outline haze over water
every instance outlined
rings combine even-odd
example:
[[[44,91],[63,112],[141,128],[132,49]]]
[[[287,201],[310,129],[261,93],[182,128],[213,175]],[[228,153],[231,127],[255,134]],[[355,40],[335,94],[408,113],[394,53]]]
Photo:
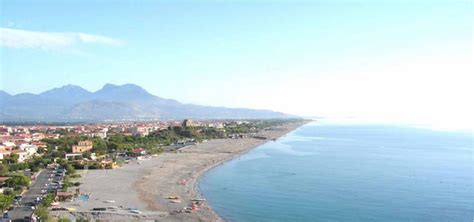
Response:
[[[200,184],[200,189],[211,205],[222,217],[231,221],[472,221],[474,217],[473,137],[471,133],[461,132],[435,131],[427,129],[374,125],[326,125],[313,122],[304,126],[274,142],[267,143],[234,160],[228,162],[212,170],[203,177]]]

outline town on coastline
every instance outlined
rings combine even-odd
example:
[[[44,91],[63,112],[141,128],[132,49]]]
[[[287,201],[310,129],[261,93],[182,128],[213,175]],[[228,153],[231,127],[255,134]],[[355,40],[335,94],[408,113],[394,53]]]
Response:
[[[90,199],[88,193],[81,192],[81,184],[78,180],[83,170],[105,170],[117,168],[132,163],[140,164],[140,160],[167,153],[179,153],[187,147],[217,139],[239,139],[250,138],[260,140],[272,140],[264,132],[285,124],[302,122],[301,119],[243,120],[197,120],[186,119],[182,121],[118,122],[86,124],[10,124],[0,125],[0,207],[3,213],[2,221],[16,220],[31,221],[46,221],[51,220],[68,221],[68,218],[54,218],[49,214],[60,211],[71,212],[76,210],[72,207],[62,207],[61,202],[67,202]],[[196,198],[188,208],[182,209],[186,212],[191,213],[199,209],[202,199]],[[112,211],[117,209],[107,209],[100,206],[94,206],[89,211]],[[123,210],[136,214],[142,213],[137,209],[129,208]],[[168,200],[178,203],[178,197],[170,196]],[[88,218],[75,218],[84,220]]]

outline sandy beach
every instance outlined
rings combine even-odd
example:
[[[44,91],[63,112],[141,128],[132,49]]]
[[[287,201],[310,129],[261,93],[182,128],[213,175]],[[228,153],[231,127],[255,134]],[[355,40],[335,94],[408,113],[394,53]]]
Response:
[[[223,221],[205,202],[200,200],[196,210],[183,210],[190,209],[195,199],[204,198],[198,193],[197,183],[200,176],[210,169],[250,150],[262,144],[286,134],[305,123],[288,124],[272,128],[261,133],[266,139],[245,138],[241,139],[222,139],[214,140],[181,149],[179,152],[171,152],[128,163],[119,168],[111,170],[99,170],[79,171],[82,177],[77,181],[81,182],[80,193],[91,193],[88,201],[78,200],[71,202],[61,203],[60,207],[74,208],[75,212],[59,211],[54,211],[50,214],[55,217],[67,217],[72,219],[81,217],[94,220],[99,219],[103,221],[155,221]],[[97,207],[110,207],[108,211],[91,211]]]

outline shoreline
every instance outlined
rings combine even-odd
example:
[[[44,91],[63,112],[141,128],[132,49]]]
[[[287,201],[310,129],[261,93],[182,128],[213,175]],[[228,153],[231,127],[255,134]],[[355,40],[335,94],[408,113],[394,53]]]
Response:
[[[91,193],[91,199],[86,202],[76,201],[69,203],[60,203],[64,207],[76,208],[75,212],[59,211],[51,212],[53,217],[67,217],[71,219],[81,217],[94,220],[115,221],[141,220],[180,221],[225,221],[204,201],[200,201],[199,209],[191,211],[185,210],[191,207],[194,199],[204,197],[198,187],[200,179],[208,172],[218,166],[243,155],[253,149],[270,141],[281,137],[306,124],[311,121],[295,122],[274,127],[261,133],[266,139],[247,138],[241,139],[220,139],[212,140],[185,148],[175,153],[164,153],[155,157],[129,163],[117,169],[112,170],[83,172],[84,176],[79,179],[81,192]],[[132,208],[138,208],[141,212],[137,214],[126,210],[97,212],[90,209],[94,207],[104,207],[112,205],[123,207],[123,209]],[[114,204],[107,204],[108,200],[114,200]],[[168,198],[177,196],[178,200],[172,200]]]
[[[249,147],[248,149],[241,152],[235,153],[231,156],[205,168],[201,169],[199,173],[196,175],[196,179],[194,180],[193,181],[193,192],[199,196],[204,198],[205,197],[200,190],[198,185],[200,181],[205,174],[209,172],[213,169],[219,166],[235,159],[266,143],[270,141],[271,140],[267,139],[260,144],[258,144],[252,147]],[[205,204],[207,205],[210,212],[211,213],[215,216],[216,221],[225,221],[209,204]],[[297,127],[280,136],[275,139],[277,139],[297,129],[299,127]]]

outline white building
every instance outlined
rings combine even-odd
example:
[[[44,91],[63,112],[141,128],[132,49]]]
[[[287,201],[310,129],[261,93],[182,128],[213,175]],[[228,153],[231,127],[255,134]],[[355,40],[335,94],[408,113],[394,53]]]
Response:
[[[17,145],[15,143],[7,141],[8,142],[3,142],[3,145],[7,147],[14,147]]]
[[[37,155],[38,147],[36,145],[22,144],[21,146],[20,144],[20,149],[26,152],[27,154],[27,158],[29,158],[35,155],[36,153]]]
[[[131,130],[132,134],[135,135],[141,136],[145,136],[149,135],[149,129],[147,127],[143,127],[137,126],[139,127],[133,127]]]
[[[10,153],[15,154],[17,154],[19,156],[18,161],[18,163],[22,163],[23,162],[27,159],[28,159],[28,153],[25,151],[20,149],[18,150],[14,150]]]
[[[6,150],[0,150],[0,160],[2,160],[9,156],[10,156],[11,152]]]

